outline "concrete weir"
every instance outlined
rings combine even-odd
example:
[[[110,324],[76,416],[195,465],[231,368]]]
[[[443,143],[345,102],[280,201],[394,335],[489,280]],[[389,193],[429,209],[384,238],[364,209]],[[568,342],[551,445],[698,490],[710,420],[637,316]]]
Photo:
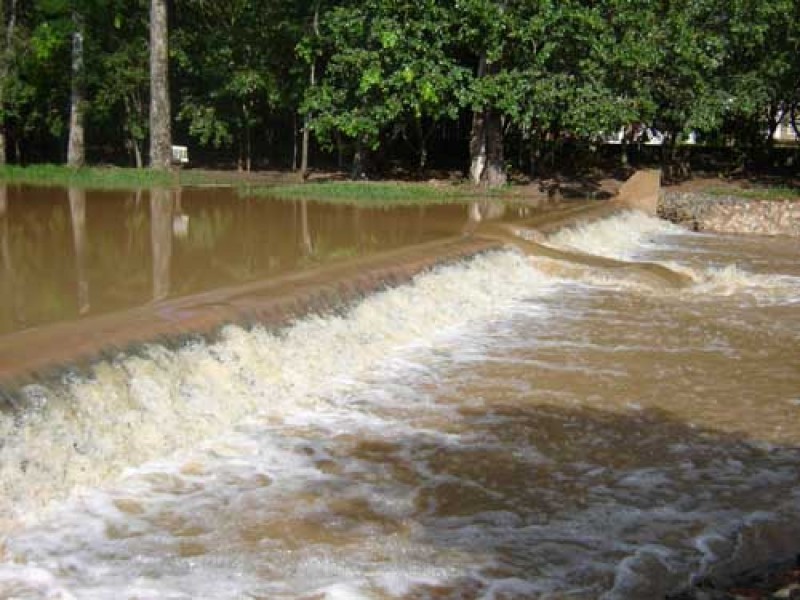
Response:
[[[73,367],[89,364],[102,355],[143,343],[174,340],[191,335],[210,336],[227,323],[258,323],[278,328],[305,314],[334,310],[385,287],[402,283],[437,265],[464,259],[499,246],[496,241],[473,237],[448,239],[291,274],[276,278],[155,303],[126,311],[30,329],[0,337],[0,383],[6,390],[68,365]]]
[[[658,172],[639,172],[623,185],[618,197],[609,201],[570,203],[527,221],[511,224],[475,223],[460,236],[305,270],[275,278],[159,302],[121,312],[27,329],[0,337],[0,392],[14,389],[26,383],[47,378],[66,368],[74,369],[88,366],[100,358],[148,342],[174,342],[188,336],[212,337],[226,323],[258,324],[280,329],[305,314],[328,312],[343,308],[371,293],[410,281],[417,275],[438,265],[463,260],[493,249],[515,246],[528,255],[570,262],[603,269],[630,269],[642,271],[643,279],[675,286],[685,283],[681,277],[658,266],[626,263],[580,253],[557,250],[538,242],[561,228],[607,217],[622,210],[635,208],[654,214],[659,187]],[[13,396],[7,402],[14,404]]]

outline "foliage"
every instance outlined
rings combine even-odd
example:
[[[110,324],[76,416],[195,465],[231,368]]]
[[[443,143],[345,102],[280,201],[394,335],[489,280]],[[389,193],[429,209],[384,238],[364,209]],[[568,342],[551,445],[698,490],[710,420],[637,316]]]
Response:
[[[668,134],[669,143],[690,130],[706,134],[705,139],[732,140],[746,148],[767,144],[779,117],[800,113],[800,5],[794,0],[677,0],[669,2],[642,0],[360,0],[284,0],[175,0],[170,13],[170,84],[176,131],[192,145],[248,165],[260,154],[275,158],[274,131],[287,132],[283,138],[296,140],[301,116],[307,116],[317,144],[326,150],[369,150],[381,157],[408,146],[417,157],[417,168],[425,168],[428,151],[464,155],[443,142],[468,145],[469,121],[475,110],[500,115],[504,140],[528,141],[533,155],[537,141],[593,140],[624,127],[631,131],[642,124],[655,125]],[[74,10],[84,17],[86,30],[87,138],[97,160],[118,161],[127,153],[139,155],[148,135],[148,0],[32,0],[13,4],[16,27],[0,54],[0,126],[9,138],[10,157],[17,162],[62,161],[68,116],[70,43]],[[2,22],[5,31],[13,17],[6,2]]]

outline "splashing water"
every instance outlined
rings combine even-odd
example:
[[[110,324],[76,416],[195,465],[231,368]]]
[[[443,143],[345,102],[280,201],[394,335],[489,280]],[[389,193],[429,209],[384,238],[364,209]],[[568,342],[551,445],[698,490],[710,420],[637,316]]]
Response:
[[[618,258],[667,261],[694,274],[697,284],[679,293],[661,294],[640,287],[548,274],[514,252],[493,253],[421,276],[414,283],[370,297],[342,317],[311,317],[280,333],[229,327],[219,341],[170,350],[158,346],[96,366],[93,378],[67,380],[60,386],[28,391],[43,397],[40,410],[15,421],[3,417],[2,508],[9,525],[0,575],[0,595],[33,598],[561,598],[655,598],[676,590],[702,574],[717,576],[796,551],[800,508],[797,346],[800,338],[797,273],[763,271],[770,249],[739,255],[731,244],[692,253],[705,239],[635,213],[561,233],[550,242]],[[624,243],[609,243],[617,230],[627,231]],[[733,255],[737,267],[719,267]]]

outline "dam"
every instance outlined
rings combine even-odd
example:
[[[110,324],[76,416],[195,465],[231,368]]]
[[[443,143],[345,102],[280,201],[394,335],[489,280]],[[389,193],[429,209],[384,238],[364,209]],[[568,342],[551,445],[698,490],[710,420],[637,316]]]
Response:
[[[490,202],[381,210],[239,197],[230,188],[130,193],[25,188],[6,189],[0,217],[2,292],[0,307],[0,597],[69,599],[244,598],[290,599],[507,598],[653,599],[676,594],[701,580],[721,581],[748,568],[792,558],[800,551],[800,272],[796,238],[694,233],[635,210],[570,204],[551,206],[497,206]]]

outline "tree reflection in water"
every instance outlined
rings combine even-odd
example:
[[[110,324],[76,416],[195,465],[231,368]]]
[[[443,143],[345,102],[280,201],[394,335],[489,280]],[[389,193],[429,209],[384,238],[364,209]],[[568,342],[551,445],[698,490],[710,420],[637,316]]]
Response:
[[[169,189],[156,188],[150,191],[152,269],[153,278],[152,295],[152,301],[159,301],[168,297],[170,293],[170,284],[171,262],[173,246],[173,216],[174,210],[173,197]]]
[[[77,281],[77,296],[78,314],[83,315],[89,314],[90,308],[89,283],[88,277],[87,256],[88,249],[87,244],[86,211],[86,192],[82,189],[71,187],[68,191],[75,257],[75,269]]]

